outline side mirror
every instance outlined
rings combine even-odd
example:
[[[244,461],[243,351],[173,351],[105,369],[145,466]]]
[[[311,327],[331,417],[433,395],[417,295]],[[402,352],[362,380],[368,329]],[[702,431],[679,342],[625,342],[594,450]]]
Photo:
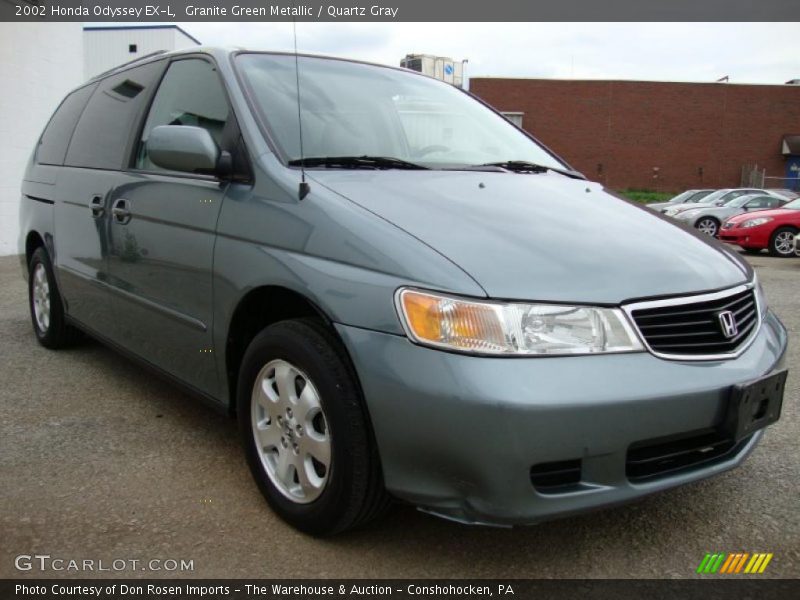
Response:
[[[207,130],[199,127],[178,125],[165,125],[156,127],[151,131],[147,142],[147,151],[149,159],[158,166],[168,170],[195,173],[204,173],[208,174],[216,172],[220,155],[220,151],[210,134]]]

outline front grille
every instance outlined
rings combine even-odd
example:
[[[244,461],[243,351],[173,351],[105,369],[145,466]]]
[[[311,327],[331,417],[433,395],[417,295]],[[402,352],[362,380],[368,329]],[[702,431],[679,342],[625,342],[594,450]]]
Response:
[[[744,438],[738,442],[712,428],[683,435],[638,442],[629,447],[626,458],[626,476],[632,482],[642,482],[697,469],[702,466],[709,466],[735,456],[744,448],[751,437]]]
[[[723,355],[733,353],[751,336],[758,323],[758,310],[753,289],[749,289],[724,297],[702,301],[687,299],[687,303],[656,306],[632,310],[631,314],[642,336],[653,351],[660,354],[692,357],[692,355]],[[730,339],[724,335],[719,315],[727,310],[733,313],[737,331]]]

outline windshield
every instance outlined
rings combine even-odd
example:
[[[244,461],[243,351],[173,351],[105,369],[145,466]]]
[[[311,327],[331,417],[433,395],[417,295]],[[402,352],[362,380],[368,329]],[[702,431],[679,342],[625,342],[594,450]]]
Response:
[[[798,198],[782,206],[781,208],[795,210],[800,210],[800,198]]]
[[[695,192],[693,190],[689,190],[679,194],[667,201],[670,203],[682,203],[690,200],[692,196]]]
[[[334,59],[298,57],[304,158],[338,157],[390,157],[433,168],[446,168],[506,161],[522,161],[563,169],[564,165],[505,119],[451,85],[429,78],[399,70]],[[295,55],[240,54],[236,60],[256,109],[287,161],[299,160],[300,156]]]
[[[703,190],[693,194],[686,202],[691,202],[695,203],[703,201],[708,195],[712,193],[712,190]]]
[[[713,203],[717,201],[724,196],[732,190],[726,189],[721,189],[723,190],[718,190],[711,193],[703,198],[702,201],[704,203]]]

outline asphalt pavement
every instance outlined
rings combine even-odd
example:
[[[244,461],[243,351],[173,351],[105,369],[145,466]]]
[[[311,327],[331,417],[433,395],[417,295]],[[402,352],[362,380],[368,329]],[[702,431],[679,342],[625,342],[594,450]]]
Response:
[[[751,457],[739,468],[718,477],[650,497],[636,503],[526,528],[500,529],[454,524],[401,505],[369,528],[323,541],[295,532],[270,512],[250,476],[241,453],[235,423],[97,342],[88,341],[66,351],[50,352],[35,343],[28,314],[25,286],[16,257],[0,257],[0,577],[42,576],[209,577],[287,578],[294,577],[494,577],[498,578],[539,577],[577,578],[691,577],[706,552],[770,552],[775,555],[763,577],[798,577],[800,569],[800,259],[777,259],[766,256],[752,257],[771,305],[792,333],[787,363],[791,370],[781,420],[770,429]],[[61,571],[18,571],[14,562],[19,555],[44,555],[63,560]],[[78,572],[70,570],[69,560],[92,560],[111,571]],[[170,571],[173,561],[191,561],[192,571]],[[141,570],[151,560],[162,561],[151,566],[161,571]]]

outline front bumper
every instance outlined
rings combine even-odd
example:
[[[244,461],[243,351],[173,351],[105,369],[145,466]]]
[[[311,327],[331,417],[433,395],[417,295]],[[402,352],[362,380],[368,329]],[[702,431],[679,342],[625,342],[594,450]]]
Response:
[[[732,244],[747,248],[763,249],[768,247],[769,237],[768,231],[759,227],[751,228],[739,228],[721,229],[718,235],[719,240]]]
[[[391,493],[425,510],[460,521],[497,524],[528,524],[554,517],[619,503],[723,472],[741,463],[758,442],[760,431],[719,460],[650,480],[632,482],[626,474],[626,457],[632,443],[715,427],[723,418],[730,386],[780,369],[787,342],[786,330],[775,315],[769,313],[750,348],[733,361],[681,362],[659,359],[648,353],[546,358],[484,358],[444,352],[413,345],[407,338],[341,325],[336,326],[350,353],[362,385],[380,453],[386,486]],[[580,460],[580,482],[551,493],[537,490],[531,482],[531,467],[536,464]]]

